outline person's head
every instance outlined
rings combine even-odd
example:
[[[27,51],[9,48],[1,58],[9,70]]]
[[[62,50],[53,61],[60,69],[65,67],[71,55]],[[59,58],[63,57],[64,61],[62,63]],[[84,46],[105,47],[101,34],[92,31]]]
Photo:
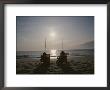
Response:
[[[61,51],[61,54],[64,54],[64,51]]]
[[[46,55],[46,52],[44,52],[43,55]]]

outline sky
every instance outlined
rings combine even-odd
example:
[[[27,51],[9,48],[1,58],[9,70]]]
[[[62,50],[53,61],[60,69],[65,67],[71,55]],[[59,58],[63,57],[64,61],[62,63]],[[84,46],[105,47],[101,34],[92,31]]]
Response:
[[[62,49],[62,39],[63,41],[63,48],[66,49],[74,49],[75,46],[94,40],[94,17],[92,16],[17,16],[16,19],[16,26],[17,44],[17,51],[40,51],[45,49],[45,38],[46,40],[46,47],[48,50],[55,49]]]

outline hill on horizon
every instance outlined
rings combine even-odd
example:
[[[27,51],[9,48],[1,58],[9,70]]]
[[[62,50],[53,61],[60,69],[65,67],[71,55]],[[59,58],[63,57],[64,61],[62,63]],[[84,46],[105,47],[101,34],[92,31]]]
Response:
[[[74,50],[75,49],[94,49],[94,41],[88,41],[90,42],[86,42],[82,44],[75,46]]]

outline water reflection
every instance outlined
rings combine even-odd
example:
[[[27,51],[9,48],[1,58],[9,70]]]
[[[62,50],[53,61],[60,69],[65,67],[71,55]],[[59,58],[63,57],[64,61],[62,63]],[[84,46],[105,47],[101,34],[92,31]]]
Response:
[[[50,57],[51,55],[50,59],[57,59],[57,50],[53,49],[50,51]]]

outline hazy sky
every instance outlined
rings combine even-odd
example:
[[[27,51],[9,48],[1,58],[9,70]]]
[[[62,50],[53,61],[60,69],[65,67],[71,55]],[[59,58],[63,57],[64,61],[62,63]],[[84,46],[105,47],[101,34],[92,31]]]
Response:
[[[57,16],[53,17],[39,16],[17,16],[16,18],[17,40],[17,51],[31,51],[44,50],[44,45],[45,37],[47,40],[47,49],[61,49],[62,45],[61,44],[63,38],[64,48],[65,49],[70,49],[74,48],[74,46],[90,41],[94,40],[94,17],[92,16],[72,16],[62,17]]]

